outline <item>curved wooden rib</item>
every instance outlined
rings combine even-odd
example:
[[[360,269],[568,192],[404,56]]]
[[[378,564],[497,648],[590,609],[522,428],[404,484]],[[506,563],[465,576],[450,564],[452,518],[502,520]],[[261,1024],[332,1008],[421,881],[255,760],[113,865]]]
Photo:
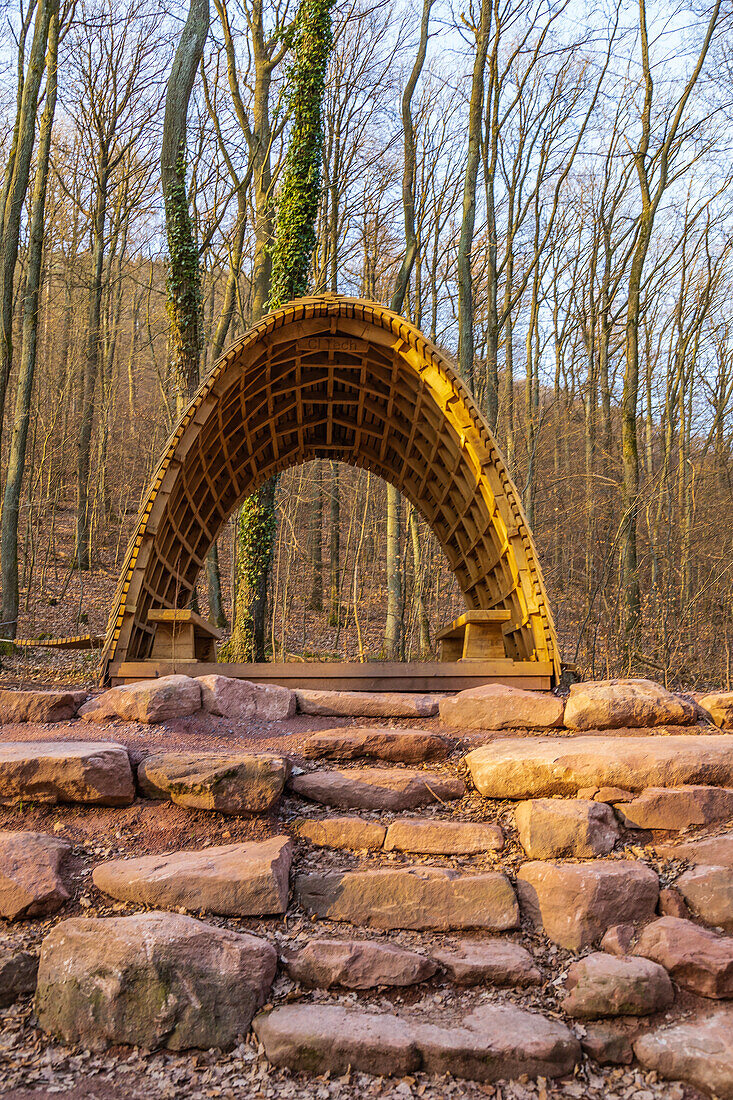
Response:
[[[470,609],[506,609],[512,613],[506,636],[507,655],[517,660],[551,661],[560,674],[554,627],[533,542],[516,489],[485,421],[444,356],[403,318],[370,301],[333,296],[297,300],[271,314],[246,333],[223,356],[199,390],[173,434],[141,508],[137,529],[128,548],[105,639],[105,666],[149,657],[155,627],[147,622],[150,609],[186,607],[208,549],[237,504],[273,474],[317,456],[368,468],[396,486],[425,517],[444,551]]]

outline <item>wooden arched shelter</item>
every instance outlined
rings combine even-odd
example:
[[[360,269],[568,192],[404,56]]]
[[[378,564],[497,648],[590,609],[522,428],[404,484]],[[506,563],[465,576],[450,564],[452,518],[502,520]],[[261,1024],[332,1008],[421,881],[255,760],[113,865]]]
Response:
[[[143,503],[125,560],[104,644],[105,678],[117,682],[172,670],[173,664],[155,660],[155,638],[161,622],[187,607],[208,550],[239,503],[273,474],[316,457],[338,460],[371,470],[396,486],[426,519],[444,552],[470,610],[501,612],[503,653],[498,661],[449,662],[464,686],[493,679],[549,687],[560,666],[552,618],[531,535],[518,495],[487,424],[444,355],[404,318],[370,301],[328,295],[295,301],[263,318],[225,353],[200,388],[171,437]],[[237,666],[233,673],[276,683],[308,679],[302,664]],[[447,687],[447,663],[421,665],[410,681],[416,687]],[[381,666],[340,666],[349,687],[360,674],[366,687],[380,686]],[[334,686],[326,666],[320,664],[310,681]]]

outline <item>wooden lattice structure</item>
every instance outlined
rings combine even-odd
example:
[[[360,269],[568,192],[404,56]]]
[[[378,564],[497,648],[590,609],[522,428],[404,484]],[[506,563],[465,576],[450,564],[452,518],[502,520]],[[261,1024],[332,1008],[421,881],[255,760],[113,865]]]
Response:
[[[173,434],[143,502],[136,531],[127,552],[105,642],[105,675],[118,678],[152,656],[156,627],[154,610],[186,608],[210,547],[237,505],[273,474],[315,457],[338,460],[371,470],[396,486],[426,519],[443,550],[470,609],[507,610],[511,616],[503,628],[506,673],[509,663],[552,677],[560,672],[554,627],[532,538],[517,493],[486,422],[443,354],[403,318],[372,302],[333,295],[297,300],[262,319],[223,355],[192,401]]]

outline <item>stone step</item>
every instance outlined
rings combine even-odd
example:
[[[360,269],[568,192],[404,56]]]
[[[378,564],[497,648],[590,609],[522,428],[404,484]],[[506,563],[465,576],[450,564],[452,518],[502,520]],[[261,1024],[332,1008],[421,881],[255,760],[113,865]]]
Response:
[[[6,724],[27,722],[34,723],[63,722],[75,717],[79,709],[89,697],[87,691],[47,690],[24,690],[0,689],[0,723]]]
[[[134,798],[134,784],[128,753],[124,746],[110,742],[0,742],[0,805],[9,805],[20,801],[42,803],[83,803],[108,806],[122,806],[130,804]]]
[[[729,867],[699,865],[685,872],[675,882],[675,888],[682,896],[690,912],[703,923],[733,933],[733,870]]]
[[[170,909],[183,909],[235,916],[263,916],[284,913],[287,909],[289,874],[293,844],[289,837],[279,836],[263,842],[226,845],[194,851],[180,851],[136,858],[109,861],[94,868],[92,878],[97,889],[116,899]]]
[[[680,987],[701,996],[717,999],[733,999],[733,937],[721,935],[701,927],[690,921],[674,917],[663,917],[645,926],[633,943],[633,953],[649,958],[663,966]]]
[[[6,1007],[14,1002],[18,997],[35,991],[38,966],[38,957],[22,948],[5,945],[0,945],[0,1008]]]
[[[551,1078],[570,1074],[580,1059],[580,1043],[563,1023],[509,1004],[482,1006],[459,1020],[429,1022],[424,1016],[381,1013],[336,1005],[306,1004],[279,1007],[256,1017],[252,1024],[271,1064],[316,1073],[342,1074],[351,1070],[373,1074],[403,1076],[420,1070],[483,1082],[527,1076]]]
[[[649,959],[637,957],[616,957],[599,951],[570,964],[564,986],[566,994],[562,1003],[563,1010],[570,1016],[585,1019],[594,1019],[610,1016],[643,1016],[664,1010],[674,1002],[674,991],[669,976],[663,967]]]
[[[612,808],[603,802],[580,799],[534,799],[519,803],[515,810],[515,822],[522,846],[527,855],[533,859],[564,857],[586,858],[607,855],[614,847],[620,836],[621,831]]]
[[[363,758],[373,758],[408,764],[417,763],[432,759],[443,759],[449,754],[449,742],[443,737],[426,731],[414,730],[399,730],[375,727],[361,727],[318,731],[306,739],[301,752],[307,758],[343,760]]]
[[[72,848],[66,840],[45,834],[22,831],[0,832],[0,917],[10,920],[49,915],[59,910],[70,897],[60,873],[62,864]]]
[[[217,811],[225,814],[249,816],[271,812],[278,804],[290,771],[290,762],[281,756],[265,753],[242,754],[173,752],[152,754],[144,759],[138,768],[137,779],[142,793],[148,798],[169,800],[187,808]]]
[[[431,694],[388,692],[344,691],[296,689],[297,706],[300,713],[323,716],[387,717],[417,718],[431,716],[438,713],[439,702],[442,696]]]
[[[547,738],[529,740],[516,738],[496,740],[472,751],[465,758],[473,781],[481,795],[496,799],[525,799],[558,795],[574,795],[585,787],[616,787],[635,792],[651,787],[672,788],[687,785],[733,786],[733,739],[728,735],[681,735],[658,738],[652,736]]]
[[[294,792],[312,801],[339,808],[396,811],[412,809],[438,802],[455,800],[463,797],[466,789],[463,780],[441,773],[403,768],[365,768],[360,769],[318,770],[292,776],[289,785]]]
[[[287,947],[280,952],[285,969],[290,977],[308,987],[328,988],[335,986],[355,990],[362,990],[382,986],[398,987],[408,986],[428,980],[437,972],[438,964],[433,959],[389,943],[380,943],[368,940],[338,940],[325,938],[312,940],[301,947]]]
[[[434,819],[414,818],[399,819],[387,825],[353,816],[337,816],[332,818],[298,819],[289,824],[295,835],[317,846],[358,851],[367,850],[401,851],[413,854],[465,855],[502,850],[505,841],[502,827],[494,824],[438,818]]]
[[[720,866],[733,868],[733,831],[714,837],[706,837],[674,844],[655,844],[657,854],[663,858],[688,861],[694,865]]]
[[[683,1081],[721,1100],[733,1100],[733,1008],[726,1007],[709,1014],[644,1031],[634,1042],[634,1051],[640,1063],[648,1070],[653,1070],[662,1078]]]
[[[519,927],[519,909],[514,889],[505,875],[498,872],[462,875],[449,869],[418,865],[391,869],[360,871],[339,871],[305,874],[295,877],[294,898],[309,915],[322,919],[346,922],[368,928],[389,929],[440,930],[482,929],[501,931]]]
[[[462,986],[485,985],[523,987],[537,985],[542,981],[542,975],[529,951],[512,941],[497,938],[481,940],[462,940],[455,944],[445,946],[431,952],[432,958],[440,965],[450,980]]]
[[[644,790],[632,801],[614,803],[626,827],[656,830],[682,831],[694,825],[707,825],[733,818],[733,789],[698,785],[688,785],[675,788],[665,788],[651,787]]]

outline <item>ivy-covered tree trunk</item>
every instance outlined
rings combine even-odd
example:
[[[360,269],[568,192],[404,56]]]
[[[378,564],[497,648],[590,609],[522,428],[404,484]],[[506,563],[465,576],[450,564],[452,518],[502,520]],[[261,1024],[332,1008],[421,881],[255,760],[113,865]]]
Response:
[[[278,198],[275,242],[272,253],[272,272],[269,308],[274,309],[306,293],[316,240],[316,221],[320,197],[323,154],[323,130],[322,109],[326,70],[332,43],[331,12],[334,0],[301,0],[294,26],[292,58],[288,73],[290,122],[291,128],[282,185]],[[277,524],[275,509],[276,478],[272,478],[245,502],[237,521],[237,589],[235,599],[235,620],[231,639],[221,651],[222,659],[235,662],[264,660],[267,590]]]

